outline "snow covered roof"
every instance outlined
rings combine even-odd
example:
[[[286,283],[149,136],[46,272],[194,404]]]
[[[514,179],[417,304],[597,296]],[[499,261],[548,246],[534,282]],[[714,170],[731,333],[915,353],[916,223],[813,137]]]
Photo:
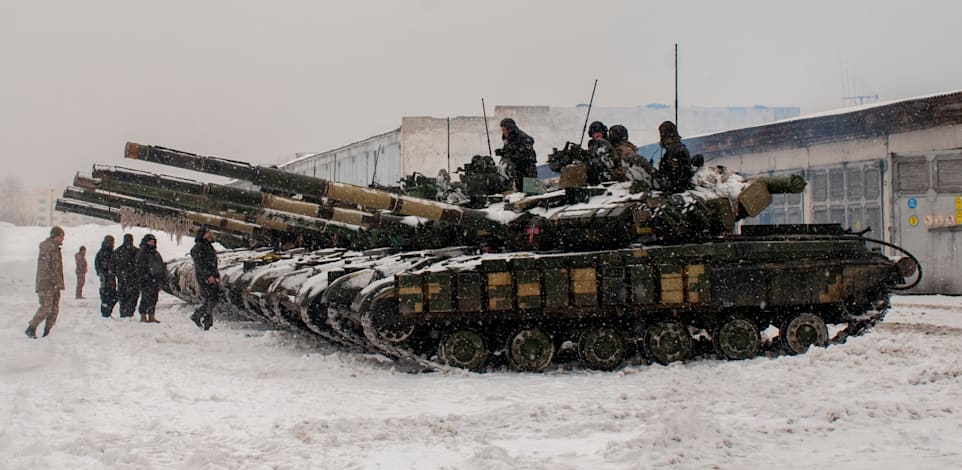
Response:
[[[731,155],[810,146],[814,144],[879,136],[939,126],[962,124],[962,89],[904,99],[887,101],[823,112],[740,129],[686,138],[684,142],[692,153],[702,153],[707,160]]]

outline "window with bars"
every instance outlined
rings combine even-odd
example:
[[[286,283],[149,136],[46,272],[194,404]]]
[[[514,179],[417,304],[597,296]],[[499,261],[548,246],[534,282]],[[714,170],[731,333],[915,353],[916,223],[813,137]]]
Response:
[[[958,156],[951,156],[949,157],[940,157],[935,160],[935,188],[937,192],[957,192],[962,191],[962,157]]]
[[[843,165],[809,170],[809,180],[812,193],[811,223],[839,223],[842,227],[861,230],[871,227],[873,231],[880,233],[882,229],[881,202],[882,174],[877,160],[867,162],[848,162]]]

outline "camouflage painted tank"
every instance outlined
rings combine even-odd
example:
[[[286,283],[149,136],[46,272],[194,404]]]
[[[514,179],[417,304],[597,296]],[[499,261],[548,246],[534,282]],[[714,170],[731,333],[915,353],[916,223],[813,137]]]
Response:
[[[733,233],[736,220],[756,215],[771,203],[771,193],[802,191],[805,182],[798,176],[747,181],[721,168],[703,168],[696,173],[694,189],[678,194],[632,190],[630,182],[567,188],[536,196],[509,194],[486,205],[461,206],[342,184],[228,160],[130,143],[125,156],[249,181],[268,193],[327,203],[374,217],[396,220],[416,234],[404,244],[374,244],[355,251],[340,248],[323,251],[229,252],[221,255],[228,303],[234,310],[310,331],[333,343],[356,350],[375,351],[426,370],[453,367],[475,370],[505,364],[522,371],[541,371],[560,363],[577,362],[589,368],[612,369],[636,360],[667,363],[709,353],[733,360],[757,356],[765,347],[760,333],[771,325],[779,329],[777,342],[783,352],[794,354],[863,332],[883,317],[891,293],[916,273],[917,262],[910,255],[894,260],[876,249],[885,244],[843,230],[837,225],[747,226],[737,235]],[[191,263],[171,263],[182,282],[170,287],[174,294],[190,300],[196,291],[189,286]],[[375,239],[382,227],[358,226],[357,231]],[[273,224],[271,230],[297,233],[304,227]],[[332,213],[311,209],[311,216],[328,221]],[[829,325],[844,325],[834,339],[828,336]],[[172,198],[161,194],[158,203]]]

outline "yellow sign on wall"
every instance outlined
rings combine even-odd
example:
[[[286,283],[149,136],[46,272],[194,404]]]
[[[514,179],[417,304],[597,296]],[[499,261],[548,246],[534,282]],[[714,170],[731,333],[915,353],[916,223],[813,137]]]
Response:
[[[908,220],[910,225],[914,227],[918,225],[919,221],[918,217],[915,215],[911,215]]]
[[[962,223],[962,196],[956,196],[955,201],[955,223],[958,224]]]

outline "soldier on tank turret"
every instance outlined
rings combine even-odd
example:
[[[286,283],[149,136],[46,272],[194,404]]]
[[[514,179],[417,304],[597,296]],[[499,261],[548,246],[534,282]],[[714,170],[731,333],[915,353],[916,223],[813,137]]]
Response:
[[[602,182],[616,180],[612,172],[615,166],[614,161],[614,149],[612,145],[608,140],[608,128],[602,121],[595,121],[590,124],[588,132],[590,138],[588,145],[589,160],[587,163],[587,183],[593,185],[599,184]]]
[[[519,128],[513,119],[505,118],[500,122],[503,144],[503,148],[495,150],[495,154],[501,157],[502,161],[510,164],[511,173],[516,191],[523,191],[523,178],[537,178],[536,157],[533,138]]]
[[[686,146],[681,142],[681,138],[674,123],[665,120],[659,127],[660,145],[664,149],[664,153],[659,163],[659,173],[662,190],[672,193],[679,193],[692,188],[691,181],[693,173],[690,154]]]
[[[634,183],[633,188],[638,191],[646,191],[654,188],[655,169],[648,160],[638,155],[636,146],[628,140],[629,135],[626,127],[622,125],[613,125],[609,131],[609,140],[614,149],[614,167],[612,171],[613,180],[620,181],[630,180]]]

